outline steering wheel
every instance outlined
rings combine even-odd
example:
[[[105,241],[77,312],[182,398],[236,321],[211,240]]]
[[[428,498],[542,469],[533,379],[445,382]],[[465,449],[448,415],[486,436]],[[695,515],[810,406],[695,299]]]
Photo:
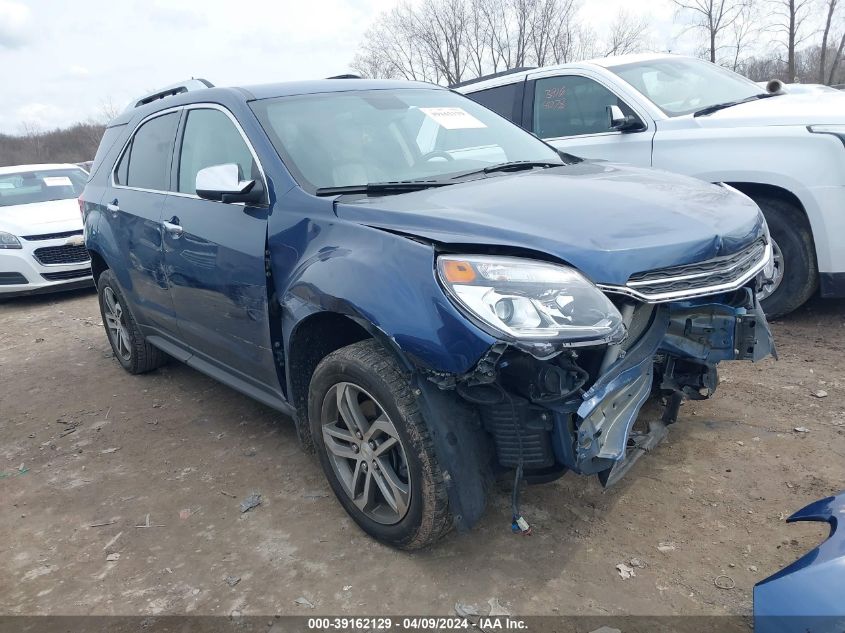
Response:
[[[433,150],[424,154],[420,157],[422,161],[429,161],[433,158],[444,158],[448,161],[455,161],[454,157],[446,151],[437,150]]]

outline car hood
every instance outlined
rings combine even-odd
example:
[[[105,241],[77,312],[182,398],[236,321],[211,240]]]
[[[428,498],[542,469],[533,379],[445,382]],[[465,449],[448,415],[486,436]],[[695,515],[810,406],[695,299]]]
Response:
[[[596,161],[586,161],[573,165],[508,175],[498,175],[440,188],[390,196],[337,200],[335,209],[340,218],[470,251],[484,245],[522,249],[541,253],[574,266],[596,283],[623,285],[632,273],[700,261],[737,252],[764,232],[764,222],[757,206],[748,198],[729,189],[663,171],[622,166]]]
[[[5,207],[0,207],[0,230],[18,235],[28,235],[81,230],[83,227],[78,204],[75,199],[65,199]]]
[[[845,123],[845,93],[828,93],[822,92],[810,94],[788,94],[762,99],[720,110],[712,114],[694,118],[703,127],[742,127],[757,126],[832,124]]]

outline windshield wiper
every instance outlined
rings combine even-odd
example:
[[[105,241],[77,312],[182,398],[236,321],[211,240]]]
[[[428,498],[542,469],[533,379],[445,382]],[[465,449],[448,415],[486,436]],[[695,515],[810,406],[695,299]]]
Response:
[[[344,186],[326,187],[319,188],[315,191],[315,195],[320,196],[330,196],[350,194],[359,194],[372,195],[410,192],[423,190],[429,188],[445,186],[455,184],[448,181],[440,181],[432,180],[428,181],[418,180],[408,181],[383,182]]]
[[[486,174],[498,172],[514,172],[537,168],[547,168],[558,167],[567,165],[567,163],[550,161],[540,161],[525,160],[521,161],[511,161],[488,166],[481,169],[460,173],[454,176],[453,179],[462,178],[468,176],[480,174]]]
[[[693,116],[695,117],[708,115],[715,112],[738,105],[762,99],[778,96],[777,94],[766,93],[762,93],[742,99],[716,104],[706,107],[694,112]]]

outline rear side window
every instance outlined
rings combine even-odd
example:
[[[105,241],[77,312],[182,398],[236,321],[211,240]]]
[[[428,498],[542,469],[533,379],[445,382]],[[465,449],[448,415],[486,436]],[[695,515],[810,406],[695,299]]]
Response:
[[[119,138],[120,138],[126,129],[126,125],[117,125],[106,129],[96,152],[93,162],[89,171],[89,179],[95,174],[105,157]]]
[[[179,117],[178,113],[174,112],[151,119],[138,129],[115,171],[115,183],[129,187],[162,191],[168,191],[171,160],[175,135]]]
[[[513,83],[484,90],[466,95],[475,101],[509,120],[514,121],[514,113],[516,96],[518,91],[519,83]]]
[[[241,179],[258,179],[260,176],[251,153],[239,131],[225,113],[215,109],[190,109],[188,113],[183,135],[179,163],[178,192],[196,194],[196,175],[201,169],[212,166],[226,164],[238,164]]]

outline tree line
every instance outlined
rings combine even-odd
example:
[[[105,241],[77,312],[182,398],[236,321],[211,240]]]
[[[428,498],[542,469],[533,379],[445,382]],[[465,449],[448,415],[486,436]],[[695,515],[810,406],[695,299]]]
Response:
[[[6,166],[41,163],[74,163],[92,160],[95,154],[106,125],[92,122],[76,124],[68,128],[45,131],[31,123],[23,123],[21,135],[0,134],[0,166]]]
[[[582,18],[579,0],[426,0],[413,4],[405,2],[381,14],[364,36],[352,63],[354,70],[367,77],[418,80],[449,85],[500,71],[521,67],[559,64],[596,57],[660,50],[654,43],[650,14],[620,10],[604,33],[599,33]],[[778,78],[787,83],[793,82],[834,84],[845,80],[841,62],[845,43],[845,0],[672,0],[676,20],[700,40],[698,55],[759,81]]]

